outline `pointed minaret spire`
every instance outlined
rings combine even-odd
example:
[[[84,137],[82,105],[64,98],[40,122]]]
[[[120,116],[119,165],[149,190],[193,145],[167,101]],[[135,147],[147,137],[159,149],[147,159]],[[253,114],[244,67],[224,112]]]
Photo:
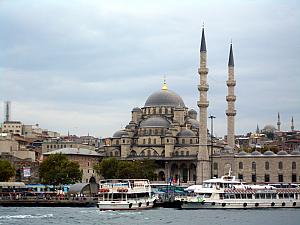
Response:
[[[278,111],[278,117],[277,126],[277,130],[280,131],[280,126],[281,124],[280,119],[280,115]]]
[[[236,83],[235,79],[234,78],[234,65],[233,58],[232,43],[231,41],[230,48],[229,58],[228,65],[228,79],[226,83],[228,88],[227,89],[228,95],[226,96],[227,106],[226,114],[227,116],[227,142],[230,147],[235,148],[235,118],[236,114],[235,105],[236,97],[234,94],[234,90]]]
[[[228,66],[230,66],[234,67],[234,60],[232,46],[232,40],[230,46],[230,50],[229,57]]]
[[[256,133],[259,134],[260,132],[258,124],[257,123]]]
[[[199,101],[196,102],[199,108],[199,143],[197,167],[196,171],[197,175],[197,179],[196,183],[200,184],[205,180],[211,178],[211,163],[209,155],[209,151],[207,146],[208,142],[207,131],[207,109],[209,105],[209,102],[207,98],[207,93],[209,89],[209,86],[207,82],[208,69],[207,66],[207,55],[205,39],[204,30],[204,26],[202,29],[202,33],[200,51],[200,67],[198,68],[199,80],[198,88],[199,94]]]
[[[291,130],[294,131],[294,121],[292,116],[291,125]]]
[[[204,24],[202,30],[201,44],[200,48],[200,52],[206,52],[206,44],[204,30]]]

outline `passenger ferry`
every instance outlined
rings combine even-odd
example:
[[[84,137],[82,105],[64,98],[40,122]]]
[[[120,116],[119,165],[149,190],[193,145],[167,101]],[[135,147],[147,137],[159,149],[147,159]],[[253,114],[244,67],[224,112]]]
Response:
[[[99,194],[97,206],[100,210],[136,210],[152,208],[156,199],[155,195],[152,193],[150,184],[149,180],[143,179],[112,179],[108,180],[101,180],[98,194]]]
[[[232,209],[265,208],[300,208],[300,189],[298,185],[292,184],[281,186],[279,184],[269,185],[256,185],[254,184],[248,185],[235,178],[235,176],[231,176],[229,171],[229,175],[223,176],[220,178],[215,178],[204,181],[202,185],[195,185],[186,189],[191,192],[189,195],[182,197],[177,197],[177,200],[181,200],[181,209],[211,209],[215,208],[220,209]]]

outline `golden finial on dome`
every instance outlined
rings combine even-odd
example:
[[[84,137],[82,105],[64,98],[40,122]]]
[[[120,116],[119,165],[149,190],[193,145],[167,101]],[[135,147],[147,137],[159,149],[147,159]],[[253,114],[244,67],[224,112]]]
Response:
[[[162,90],[166,90],[164,91],[168,90],[168,88],[166,82],[166,77],[164,75],[164,84],[163,82]]]

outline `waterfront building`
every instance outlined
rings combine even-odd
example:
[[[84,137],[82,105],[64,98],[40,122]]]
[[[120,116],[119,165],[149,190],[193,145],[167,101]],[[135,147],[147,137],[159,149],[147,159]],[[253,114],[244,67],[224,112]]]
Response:
[[[236,114],[235,105],[236,97],[234,91],[236,83],[234,76],[234,63],[232,42],[230,45],[228,65],[228,79],[226,83],[228,88],[228,94],[226,98],[228,105],[226,112],[227,120],[227,129],[226,142],[216,139],[210,140],[207,125],[207,109],[209,105],[207,94],[209,87],[207,83],[208,70],[207,66],[207,51],[203,28],[200,49],[199,82],[198,86],[199,96],[197,103],[200,113],[198,120],[197,111],[188,108],[181,97],[175,92],[170,90],[165,82],[160,90],[153,93],[148,97],[143,107],[134,107],[131,112],[131,120],[124,130],[116,131],[111,138],[106,138],[100,149],[109,157],[115,157],[122,160],[154,159],[159,167],[156,172],[158,181],[167,181],[171,178],[178,183],[200,183],[212,176],[220,177],[231,169],[235,175],[247,182],[300,182],[300,149],[295,149],[289,152],[280,151],[276,154],[271,151],[267,151],[262,154],[258,150],[251,153],[244,152],[236,145],[235,124],[234,118]],[[243,145],[266,138],[259,131],[254,135],[245,138],[239,137],[237,141],[243,141]]]
[[[78,162],[80,169],[82,172],[82,181],[80,182],[88,183],[89,181],[93,176],[97,180],[101,179],[100,178],[96,173],[96,172],[93,168],[95,164],[99,163],[99,162],[103,156],[95,151],[93,150],[86,149],[82,148],[62,148],[49,152],[43,153],[43,160],[45,160],[49,155],[54,154],[65,154],[70,161]]]

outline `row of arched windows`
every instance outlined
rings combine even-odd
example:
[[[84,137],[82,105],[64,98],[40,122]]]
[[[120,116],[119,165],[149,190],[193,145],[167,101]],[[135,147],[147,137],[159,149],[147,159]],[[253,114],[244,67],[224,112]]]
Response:
[[[283,169],[283,162],[281,161],[279,162],[278,163],[278,169],[281,170]],[[270,165],[268,161],[266,162],[265,163],[265,170],[269,170],[270,169]],[[256,170],[256,162],[252,162],[252,170]],[[239,162],[239,169],[243,169],[244,167],[243,162]],[[296,162],[292,162],[292,169],[295,170],[296,168]]]

